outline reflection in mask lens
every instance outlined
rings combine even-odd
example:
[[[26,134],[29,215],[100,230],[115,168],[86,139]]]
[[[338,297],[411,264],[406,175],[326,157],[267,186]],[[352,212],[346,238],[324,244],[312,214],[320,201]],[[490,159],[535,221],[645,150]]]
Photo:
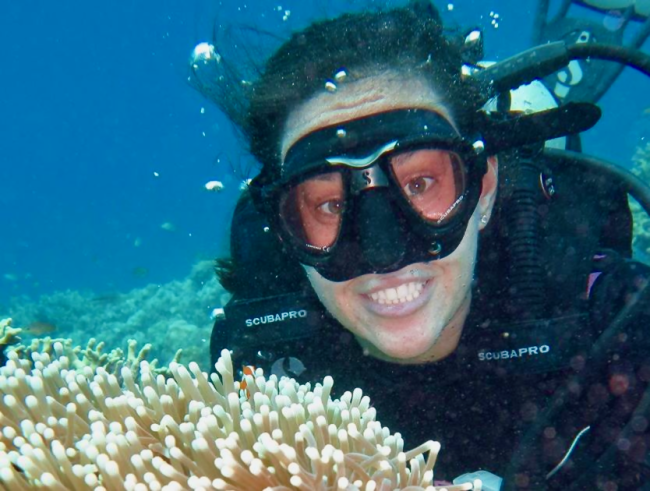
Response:
[[[465,174],[462,161],[458,155],[449,151],[434,149],[422,149],[415,151],[402,153],[391,157],[392,170],[404,196],[410,202],[412,207],[425,219],[439,225],[446,223],[457,213],[465,187]]]
[[[436,149],[421,149],[392,155],[390,160],[394,181],[409,204],[422,218],[434,225],[444,225],[458,213],[465,188],[465,170],[461,158],[455,153],[449,151]],[[284,226],[295,240],[309,247],[317,249],[325,249],[333,246],[339,235],[346,204],[346,188],[341,171],[337,170],[314,176],[288,187],[280,202],[280,215]]]
[[[301,182],[289,190],[281,200],[280,205],[280,214],[285,226],[295,238],[309,246],[321,249],[332,246],[338,237],[345,205],[345,192],[342,175],[338,172],[321,174]]]

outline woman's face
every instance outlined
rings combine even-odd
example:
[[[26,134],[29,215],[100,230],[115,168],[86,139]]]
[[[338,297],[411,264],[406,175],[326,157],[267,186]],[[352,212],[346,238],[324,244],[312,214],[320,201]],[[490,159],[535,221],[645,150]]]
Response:
[[[333,282],[322,277],[314,268],[305,266],[309,280],[320,300],[330,313],[347,329],[352,332],[367,352],[379,358],[402,363],[420,363],[442,359],[454,351],[458,343],[471,301],[471,286],[476,260],[478,233],[485,225],[481,220],[482,215],[489,216],[494,202],[497,180],[497,165],[495,159],[489,159],[488,171],[483,179],[483,191],[476,209],[470,220],[464,237],[457,249],[447,257],[426,263],[415,263],[389,274],[369,274],[341,282]],[[300,138],[319,128],[393,109],[424,108],[437,111],[453,124],[450,113],[441,96],[421,78],[406,77],[395,73],[386,73],[339,85],[335,93],[326,92],[316,95],[290,113],[282,140],[282,156],[286,155],[288,148]],[[404,297],[407,300],[396,304],[385,300]]]

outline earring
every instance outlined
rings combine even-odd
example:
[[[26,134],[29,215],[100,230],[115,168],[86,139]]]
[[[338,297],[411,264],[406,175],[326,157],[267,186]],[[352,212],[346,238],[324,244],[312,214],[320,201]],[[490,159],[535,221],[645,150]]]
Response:
[[[482,225],[487,225],[489,219],[488,215],[482,215],[480,221]]]

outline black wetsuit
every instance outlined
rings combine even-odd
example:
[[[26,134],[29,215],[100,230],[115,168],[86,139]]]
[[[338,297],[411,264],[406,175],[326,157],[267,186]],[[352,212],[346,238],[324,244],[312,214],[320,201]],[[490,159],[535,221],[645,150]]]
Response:
[[[522,318],[510,308],[522,297],[511,293],[507,254],[500,247],[503,231],[495,227],[491,234],[483,233],[471,311],[456,352],[439,362],[414,367],[385,363],[365,355],[352,335],[317,306],[316,323],[294,327],[292,338],[285,322],[262,326],[254,335],[245,324],[241,329],[230,321],[216,322],[211,343],[213,362],[224,346],[237,351],[242,337],[249,336],[257,343],[235,363],[255,364],[261,349],[275,360],[296,357],[308,368],[298,380],[317,382],[327,375],[335,377],[335,396],[360,386],[376,408],[379,422],[404,436],[407,448],[429,439],[443,444],[436,468],[436,479],[450,480],[463,473],[485,470],[506,478],[504,489],[650,489],[650,395],[646,395],[650,372],[650,288],[645,288],[650,274],[649,267],[622,258],[630,253],[631,223],[626,195],[607,180],[566,166],[555,169],[556,184],[571,192],[555,194],[553,212],[544,213],[539,251],[543,251],[541,297],[545,310],[538,324],[508,326]],[[255,309],[247,301],[300,289],[310,291],[299,264],[284,258],[261,219],[246,199],[241,199],[233,220],[231,249],[242,273],[233,299],[241,299],[246,316]],[[519,356],[521,348],[530,348],[519,357],[481,363],[479,356],[497,358],[503,351],[493,333],[501,334],[511,333],[509,340]],[[562,460],[576,437],[587,426],[566,463],[548,480],[547,475]],[[592,265],[589,258],[606,247],[620,253],[608,253]],[[265,312],[289,311],[296,303],[284,303]],[[590,272],[601,272],[589,291],[586,280]],[[278,341],[256,339],[258,334],[275,336]],[[543,324],[549,319],[556,319],[548,326]]]
[[[584,301],[585,315],[566,322],[566,330],[574,330],[573,351],[561,366],[540,372],[520,370],[517,364],[533,360],[539,353],[512,360],[508,367],[485,370],[468,363],[480,342],[480,334],[486,323],[481,314],[483,301],[495,302],[494,298],[476,298],[459,346],[454,354],[439,362],[414,367],[382,362],[365,355],[350,334],[330,319],[319,336],[301,345],[294,355],[305,363],[310,380],[319,382],[326,373],[335,376],[335,395],[360,386],[376,408],[378,420],[394,432],[401,432],[408,448],[430,439],[442,442],[442,450],[436,465],[436,479],[450,480],[468,471],[487,470],[502,477],[511,475],[507,488],[550,489],[650,489],[650,459],[650,401],[646,391],[650,377],[650,290],[643,290],[650,275],[650,268],[630,261],[612,259],[594,284],[589,299]],[[589,425],[589,430],[579,440],[569,459],[551,479],[546,480],[546,474],[561,461],[578,433]],[[625,306],[640,299],[620,328],[608,329]],[[561,319],[557,324],[562,332],[564,324]],[[549,406],[558,408],[549,414]]]

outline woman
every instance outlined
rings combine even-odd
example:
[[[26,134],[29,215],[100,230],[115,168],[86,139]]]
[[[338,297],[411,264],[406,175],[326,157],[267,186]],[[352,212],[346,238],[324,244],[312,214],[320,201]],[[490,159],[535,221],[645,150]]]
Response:
[[[607,345],[610,361],[582,378],[585,360],[625,298],[636,291],[627,280],[647,273],[641,266],[628,263],[599,278],[590,303],[584,300],[592,291],[574,293],[582,308],[598,310],[600,319],[581,325],[574,350],[551,367],[536,365],[529,369],[500,365],[486,369],[472,365],[466,355],[478,351],[496,311],[506,311],[499,296],[490,293],[490,277],[499,273],[482,268],[477,277],[477,261],[494,259],[487,240],[479,240],[495,211],[500,161],[485,151],[479,90],[462,74],[463,56],[459,44],[445,37],[438,13],[428,2],[414,2],[403,8],[380,13],[349,15],[315,24],[295,35],[272,56],[251,92],[249,110],[243,128],[253,154],[264,166],[250,186],[250,195],[283,247],[282,258],[301,266],[327,317],[318,338],[309,339],[309,351],[296,354],[308,367],[321,366],[309,374],[333,373],[341,386],[358,386],[371,396],[381,420],[403,432],[411,446],[428,437],[440,440],[444,447],[437,468],[448,481],[461,473],[482,469],[507,478],[503,487],[550,488],[580,482],[579,488],[636,489],[644,483],[646,428],[640,419],[633,433],[626,429],[633,415],[644,419],[646,412],[634,413],[647,383],[639,374],[645,358],[644,335],[632,330]],[[533,360],[562,350],[516,332],[526,343],[513,350],[479,351],[484,360],[525,358]],[[222,282],[236,290],[237,260],[233,269],[221,269]],[[578,318],[542,327],[564,332]],[[555,304],[553,314],[577,314]],[[216,101],[237,121],[226,102]],[[608,458],[599,466],[589,465],[604,455]],[[574,442],[575,448],[566,462],[561,462]],[[273,277],[280,285],[286,270]],[[549,401],[562,409],[551,411]],[[559,404],[552,396],[564,394]]]

